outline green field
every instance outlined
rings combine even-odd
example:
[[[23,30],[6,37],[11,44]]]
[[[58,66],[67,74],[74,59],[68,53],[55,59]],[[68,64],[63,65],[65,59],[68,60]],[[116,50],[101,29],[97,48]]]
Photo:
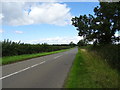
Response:
[[[100,56],[91,51],[89,51],[86,49],[80,49],[79,47],[79,50],[77,54],[74,62],[68,75],[68,77],[65,82],[64,87],[67,88],[118,88],[118,87],[120,88],[119,82],[118,79],[119,81],[119,76],[120,76],[117,70],[110,67],[106,61]]]
[[[64,50],[53,51],[53,52],[36,53],[36,54],[25,54],[25,55],[17,55],[17,56],[7,56],[2,58],[2,63],[4,66],[5,64],[13,63],[13,62],[18,62],[18,61],[26,60],[31,58],[40,57],[40,56],[50,55],[50,54],[55,54],[55,53],[63,52],[71,49],[64,49]],[[71,48],[72,49],[72,48]]]

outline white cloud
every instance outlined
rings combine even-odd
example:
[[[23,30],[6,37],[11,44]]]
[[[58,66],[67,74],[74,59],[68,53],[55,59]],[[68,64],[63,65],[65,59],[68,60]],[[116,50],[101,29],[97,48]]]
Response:
[[[70,21],[72,16],[70,12],[70,8],[68,8],[66,4],[54,3],[26,3],[22,2],[24,3],[17,2],[13,3],[15,2],[8,3],[8,2],[6,3],[2,3],[2,14],[1,13],[0,14],[0,18],[1,16],[5,18],[2,18],[3,21],[3,24],[12,25],[21,25],[38,24],[43,24],[43,23],[47,24],[64,25],[70,24]]]
[[[24,3],[10,2],[8,3],[2,3],[2,15],[4,16],[2,24],[9,25],[26,25],[31,23],[31,19],[30,21],[29,18],[27,16],[26,12],[24,11],[25,3],[23,2]]]
[[[1,12],[0,15],[0,25],[2,25],[2,20],[4,17]]]
[[[1,28],[0,31],[0,33],[3,33],[4,32]]]
[[[0,0],[3,2],[22,2],[20,1],[29,2],[99,2],[99,0]],[[101,0],[101,1],[106,2],[106,1],[110,1],[112,0]],[[117,2],[118,2],[118,0],[114,0],[111,1]]]
[[[15,31],[15,33],[20,34],[24,33],[21,31]]]
[[[34,42],[34,44],[38,43],[42,43],[55,44],[69,44],[72,40],[72,42],[77,44],[78,41],[84,38],[80,37],[76,36],[78,37],[58,37],[46,38],[35,40],[27,41],[27,43],[29,43],[33,44]]]
[[[1,12],[0,16],[0,20],[5,17],[3,15]]]

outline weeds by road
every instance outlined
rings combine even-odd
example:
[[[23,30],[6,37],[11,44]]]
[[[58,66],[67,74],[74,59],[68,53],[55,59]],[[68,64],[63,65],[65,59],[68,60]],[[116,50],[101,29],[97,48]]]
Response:
[[[118,79],[119,81],[119,75],[117,70],[110,67],[106,61],[101,57],[100,56],[95,54],[94,52],[85,50],[86,49],[79,49],[78,53],[77,54],[74,62],[70,72],[68,75],[68,78],[66,79],[64,87],[67,88],[116,88],[120,87]]]

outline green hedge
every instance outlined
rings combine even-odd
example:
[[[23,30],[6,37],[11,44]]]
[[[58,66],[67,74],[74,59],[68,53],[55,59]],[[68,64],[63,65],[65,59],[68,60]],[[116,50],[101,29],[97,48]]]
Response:
[[[13,42],[9,40],[5,40],[1,42],[0,43],[2,43],[2,56],[11,56],[15,55],[30,54],[37,53],[46,52],[55,51],[63,49],[67,49],[73,47],[73,46],[65,44],[63,45],[64,44],[60,45],[49,45],[45,43],[43,44],[28,44],[17,42]]]

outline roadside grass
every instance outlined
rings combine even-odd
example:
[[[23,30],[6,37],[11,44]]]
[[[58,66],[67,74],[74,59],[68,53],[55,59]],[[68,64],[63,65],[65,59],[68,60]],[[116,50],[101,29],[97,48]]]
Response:
[[[37,57],[48,55],[62,52],[72,49],[72,48],[68,49],[65,49],[51,52],[38,53],[34,54],[27,54],[23,55],[11,56],[2,57],[2,63],[3,65],[12,63],[25,60]]]
[[[119,81],[118,82],[119,78],[119,74],[117,70],[112,68],[108,65],[108,63],[101,59],[104,59],[102,58],[94,53],[94,52],[87,51],[86,49],[79,49],[72,67],[71,68],[71,69],[65,82],[64,87],[67,88],[120,88]]]
[[[106,61],[111,67],[117,69],[120,73],[120,54],[119,56],[120,50],[120,44],[116,45],[110,44],[108,45],[100,45],[94,46],[96,47],[90,46],[86,47],[87,50],[94,52],[94,54],[98,55],[104,59],[104,61]]]

